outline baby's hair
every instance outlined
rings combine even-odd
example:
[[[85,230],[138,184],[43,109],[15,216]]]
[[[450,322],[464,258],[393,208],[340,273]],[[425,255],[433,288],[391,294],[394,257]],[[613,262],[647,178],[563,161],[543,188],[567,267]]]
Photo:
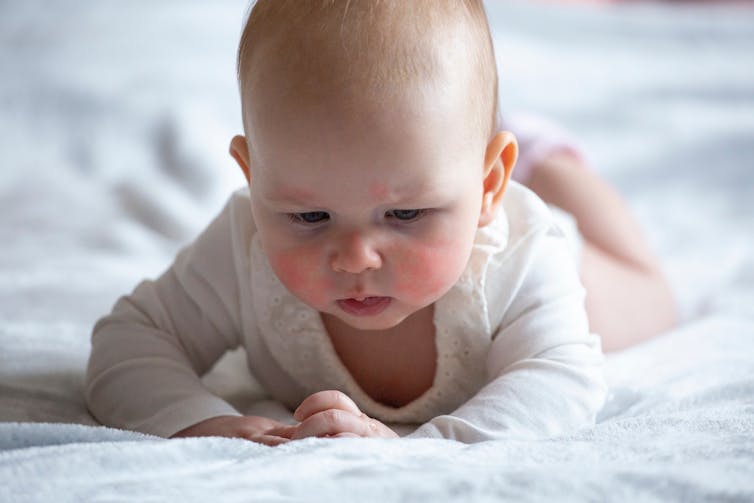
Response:
[[[436,74],[468,79],[468,105],[476,109],[475,117],[481,132],[489,137],[498,130],[498,78],[493,45],[483,0],[258,0],[252,4],[241,36],[237,57],[237,68],[245,128],[247,123],[246,111],[260,82],[268,76],[271,65],[293,71],[294,78],[286,79],[287,95],[298,100],[343,88],[373,99],[384,99],[409,89],[437,85]],[[459,58],[466,67],[447,71],[447,52],[464,51]]]

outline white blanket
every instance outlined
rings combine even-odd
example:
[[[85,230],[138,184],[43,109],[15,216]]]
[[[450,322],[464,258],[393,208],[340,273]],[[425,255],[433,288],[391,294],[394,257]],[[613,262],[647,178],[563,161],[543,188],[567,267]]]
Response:
[[[754,8],[636,4],[611,6],[489,2],[499,62],[503,110],[541,113],[560,121],[580,139],[594,166],[628,198],[661,258],[679,299],[683,320],[677,330],[608,358],[607,372],[612,394],[595,427],[567,437],[465,445],[445,440],[306,439],[272,449],[245,441],[207,438],[169,441],[101,427],[88,415],[81,393],[92,323],[142,277],[158,275],[175,254],[221,207],[228,193],[244,181],[227,153],[227,142],[241,127],[232,65],[246,0],[162,2],[66,1],[0,2],[0,501],[178,500],[431,500],[753,500],[754,492],[754,121]],[[238,354],[230,354],[206,380],[209,386],[247,413],[262,411],[283,418],[288,412],[265,400],[261,389],[251,386]]]

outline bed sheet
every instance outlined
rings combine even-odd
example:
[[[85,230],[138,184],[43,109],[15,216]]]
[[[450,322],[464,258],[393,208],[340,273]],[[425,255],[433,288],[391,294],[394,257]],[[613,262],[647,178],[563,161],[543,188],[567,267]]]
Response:
[[[235,48],[246,1],[129,2],[68,0],[57,2],[0,2],[0,429],[0,501],[205,499],[282,501],[303,499],[434,500],[754,500],[754,207],[754,9],[736,6],[634,3],[614,5],[488,1],[500,72],[503,113],[534,112],[558,121],[579,137],[592,165],[626,196],[660,255],[684,316],[678,328],[652,341],[609,356],[606,370],[612,392],[594,427],[571,435],[536,441],[513,440],[467,445],[441,440],[305,440],[274,449],[233,439],[191,439],[171,441],[100,427],[88,413],[81,396],[92,323],[141,278],[160,274],[180,248],[214,216],[243,178],[227,153],[228,140],[241,129],[234,71]],[[287,412],[264,398],[237,353],[228,355],[205,381],[244,412],[259,411],[284,417]]]

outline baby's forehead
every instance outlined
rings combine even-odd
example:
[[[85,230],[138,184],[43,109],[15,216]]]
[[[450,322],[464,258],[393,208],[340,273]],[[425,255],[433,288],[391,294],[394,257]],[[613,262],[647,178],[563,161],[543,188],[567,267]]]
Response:
[[[440,178],[414,176],[413,183],[402,183],[406,180],[365,181],[360,179],[360,183],[355,185],[346,180],[339,179],[329,183],[304,184],[299,180],[278,180],[274,182],[269,179],[255,187],[255,194],[272,207],[283,208],[324,208],[328,210],[342,210],[346,208],[355,209],[363,207],[371,208],[398,205],[433,204],[451,197],[464,187],[468,186],[466,177],[458,183],[450,183]],[[344,185],[348,185],[349,190],[342,190]]]
[[[420,180],[411,184],[392,182],[385,180],[367,181],[364,185],[365,190],[372,200],[380,201],[389,200],[397,200],[415,195],[419,193],[431,191],[433,187],[425,181]],[[317,192],[308,186],[303,186],[293,181],[277,180],[266,184],[265,195],[266,199],[297,202],[308,202],[318,197]]]

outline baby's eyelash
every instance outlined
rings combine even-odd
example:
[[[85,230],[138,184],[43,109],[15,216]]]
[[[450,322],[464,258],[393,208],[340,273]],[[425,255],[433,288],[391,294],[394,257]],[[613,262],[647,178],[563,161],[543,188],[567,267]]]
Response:
[[[329,214],[325,212],[319,211],[314,212],[288,213],[287,215],[290,221],[302,225],[313,225],[321,223],[329,220]]]
[[[314,226],[329,221],[330,217],[327,212],[319,211],[311,212],[287,213],[286,215],[289,221],[296,224],[306,226]],[[410,223],[420,219],[428,214],[432,210],[426,209],[393,209],[385,212],[385,218],[394,220],[403,223]]]
[[[385,214],[386,218],[394,218],[399,221],[404,222],[411,222],[419,219],[426,215],[430,211],[426,209],[394,209],[386,212]]]

